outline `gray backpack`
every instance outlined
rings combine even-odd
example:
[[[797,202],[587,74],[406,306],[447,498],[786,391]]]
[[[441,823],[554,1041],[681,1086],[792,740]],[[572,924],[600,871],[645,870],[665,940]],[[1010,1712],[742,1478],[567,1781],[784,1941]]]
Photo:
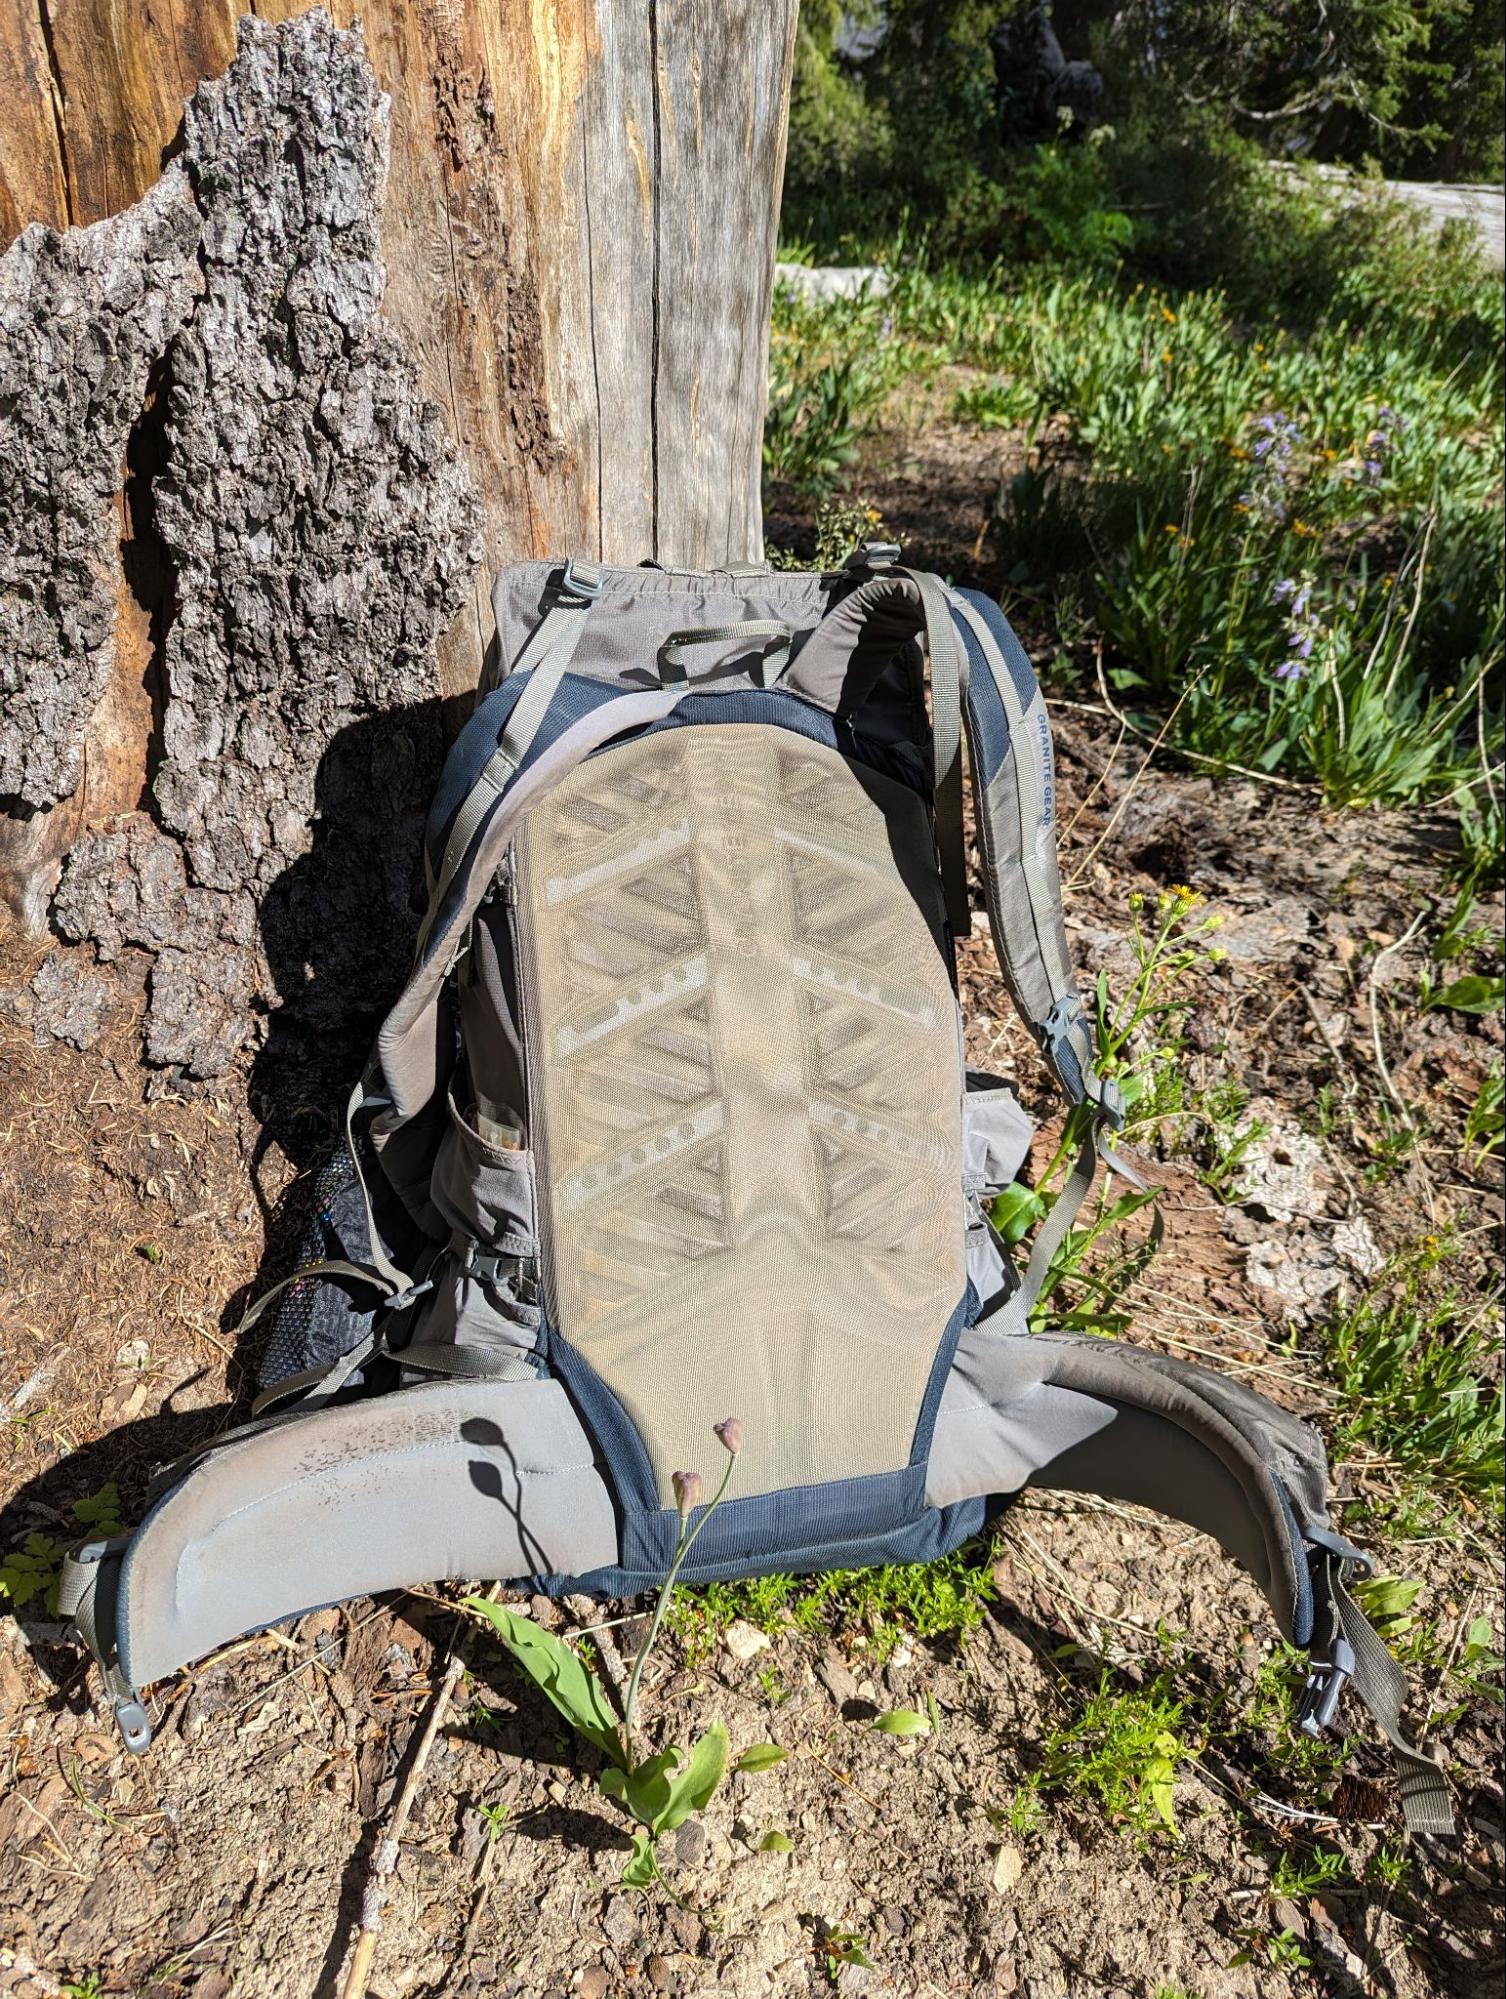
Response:
[[[995,604],[899,565],[894,547],[870,543],[835,574],[527,564],[504,571],[495,589],[500,675],[451,750],[427,829],[430,899],[412,970],[349,1106],[347,1151],[326,1173],[307,1261],[255,1309],[274,1308],[252,1420],[162,1473],[141,1527],[70,1558],[64,1598],[100,1661],[126,1742],[151,1739],[140,1689],[234,1638],[316,1606],[437,1578],[494,1577],[629,1596],[662,1582],[677,1536],[673,1471],[697,1465],[714,1422],[736,1415],[745,1432],[734,1491],[697,1540],[687,1581],[921,1560],[953,1550],[1027,1485],[1087,1492],[1154,1507],[1211,1535],[1263,1588],[1283,1635],[1312,1654],[1302,1726],[1326,1727],[1348,1678],[1396,1745],[1409,1824],[1442,1832],[1452,1821],[1439,1768],[1401,1741],[1402,1675],[1347,1591],[1368,1560],[1328,1526],[1324,1449],[1308,1425],[1220,1374],[1097,1337],[1029,1331],[1032,1305],[1101,1161],[1117,1173],[1121,1098],[1094,1070],[1094,1037],[1073,977],[1061,917],[1049,724],[1029,661]],[[961,752],[969,744],[984,896],[1006,984],[1085,1135],[1079,1159],[1020,1271],[989,1222],[989,1205],[1027,1159],[1032,1126],[1007,1083],[966,1068],[951,944],[970,929]]]

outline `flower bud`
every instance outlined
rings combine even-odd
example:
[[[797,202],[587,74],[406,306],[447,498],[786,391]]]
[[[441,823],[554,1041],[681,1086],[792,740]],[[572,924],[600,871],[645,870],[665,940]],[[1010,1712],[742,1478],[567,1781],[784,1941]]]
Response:
[[[702,1491],[702,1479],[700,1473],[693,1471],[677,1471],[672,1474],[672,1485],[679,1514],[682,1519],[688,1517],[700,1503]]]
[[[741,1449],[743,1438],[743,1427],[739,1418],[731,1417],[713,1426],[715,1434],[729,1454],[735,1457]]]

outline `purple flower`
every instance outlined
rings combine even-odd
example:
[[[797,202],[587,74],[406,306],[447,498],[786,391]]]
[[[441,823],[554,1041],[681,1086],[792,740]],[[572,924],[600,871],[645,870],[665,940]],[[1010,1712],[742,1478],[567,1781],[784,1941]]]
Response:
[[[674,1471],[671,1481],[679,1514],[682,1519],[687,1518],[700,1503],[702,1494],[702,1479],[700,1474],[694,1471]]]
[[[1305,666],[1296,661],[1286,661],[1276,667],[1275,672],[1275,677],[1280,680],[1290,682],[1298,680],[1304,677],[1307,670]]]

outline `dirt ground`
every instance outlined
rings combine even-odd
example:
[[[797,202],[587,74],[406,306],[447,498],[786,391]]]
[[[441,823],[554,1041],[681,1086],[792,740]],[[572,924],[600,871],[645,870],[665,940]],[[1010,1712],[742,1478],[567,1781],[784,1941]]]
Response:
[[[614,1887],[627,1840],[552,1715],[481,1636],[433,1752],[392,1885],[371,1990],[380,1995],[727,1995],[1124,1995],[1478,1995],[1501,1988],[1501,1706],[1482,1693],[1433,1734],[1454,1773],[1462,1838],[1413,1852],[1405,1880],[1386,1887],[1370,1863],[1402,1842],[1385,1753],[1357,1714],[1353,1756],[1332,1800],[1275,1758],[1258,1725],[1239,1721],[1273,1631],[1261,1597],[1207,1541],[1131,1510],[1034,1495],[1010,1512],[996,1548],[996,1600],[960,1647],[910,1640],[879,1664],[861,1631],[781,1632],[749,1658],[665,1650],[646,1707],[679,1735],[719,1713],[737,1747],[772,1737],[792,1753],[775,1771],[735,1777],[665,1851],[677,1900]],[[1394,953],[1376,1002],[1393,1085],[1431,1108],[1429,1141],[1387,1177],[1373,1174],[1380,1117],[1367,967],[1441,888],[1448,824],[1419,815],[1326,816],[1308,794],[1176,771],[1085,700],[1057,708],[1071,924],[1081,967],[1123,973],[1130,893],[1186,884],[1227,919],[1188,1029],[1197,1072],[1240,1077],[1272,1130],[1254,1162],[1257,1196],[1222,1206],[1187,1161],[1163,1161],[1168,1241],[1133,1293],[1133,1338],[1226,1366],[1323,1423],[1332,1405],[1305,1337],[1338,1287],[1361,1287],[1384,1257],[1452,1224],[1469,1284],[1489,1289],[1503,1210],[1498,1171],[1463,1172],[1457,1137],[1500,1028],[1390,1004],[1421,966],[1420,946]],[[123,1754],[78,1656],[34,1605],[0,1621],[0,1992],[303,1999],[336,1991],[374,1842],[458,1628],[449,1589],[325,1611],[240,1644],[155,1691],[156,1743],[143,1761]],[[261,1063],[253,1117],[245,1080],[189,1096],[139,1067],[137,1010],[125,1007],[89,1051],[32,1042],[30,986],[41,954],[9,946],[0,972],[0,1554],[35,1534],[74,1539],[73,1503],[117,1480],[129,1514],[153,1467],[241,1412],[247,1381],[230,1336],[251,1284],[278,1268],[332,1126],[336,1079]],[[1048,1798],[1037,1830],[1011,1830],[1010,1803],[1052,1729],[1100,1683],[1136,1688],[1166,1657],[1157,1621],[1175,1640],[1186,1734],[1204,1744],[1177,1777],[1178,1835],[1139,1840],[1080,1797]],[[1004,469],[942,425],[873,474],[871,495],[920,560],[998,584],[993,498]],[[1501,1576],[1489,1521],[1382,1551],[1389,1569],[1424,1579],[1419,1605],[1448,1637],[1480,1615],[1502,1633]],[[971,1059],[1019,1079],[1037,1114],[1056,1114],[1003,993],[980,920],[961,960]],[[1349,1871],[1318,1893],[1273,1898],[1272,1866],[1318,1841],[1343,1851]],[[933,1737],[898,1740],[871,1728],[875,1708],[922,1703],[930,1690],[943,1720]],[[821,1941],[836,1929],[860,1935],[873,1968],[829,1969]],[[1340,1475],[1348,1515],[1389,1476],[1360,1458]],[[1416,1685],[1414,1720],[1454,1705],[1437,1672]],[[1314,1138],[1314,1108],[1325,1084],[1340,1113]],[[1286,1946],[1237,1966],[1251,1934]],[[564,1626],[594,1613],[536,1604]],[[786,1833],[790,1851],[759,1850],[769,1828]]]

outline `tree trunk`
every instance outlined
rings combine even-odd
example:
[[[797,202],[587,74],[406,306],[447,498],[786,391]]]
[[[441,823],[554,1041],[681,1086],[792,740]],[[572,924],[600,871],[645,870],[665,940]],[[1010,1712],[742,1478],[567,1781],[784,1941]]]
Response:
[[[85,949],[53,953],[32,987],[37,1029],[87,1041],[132,975],[148,979],[147,1055],[195,1076],[226,1069],[269,1012],[321,1029],[386,999],[410,940],[418,829],[452,715],[443,705],[475,685],[491,634],[489,575],[505,559],[556,552],[694,566],[758,559],[765,348],[796,0],[553,0],[431,8],[384,0],[303,12],[278,0],[165,9],[148,0],[0,0],[0,249],[0,690],[0,883],[24,928],[53,927]]]

